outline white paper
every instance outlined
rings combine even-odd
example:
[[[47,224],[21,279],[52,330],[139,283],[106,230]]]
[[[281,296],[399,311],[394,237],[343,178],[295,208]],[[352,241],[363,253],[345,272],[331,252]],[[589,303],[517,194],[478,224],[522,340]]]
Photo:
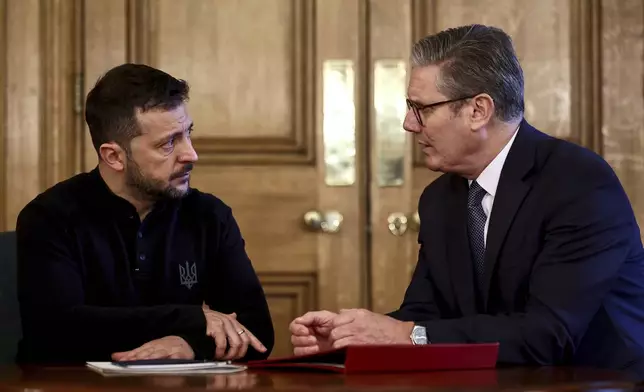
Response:
[[[158,365],[142,365],[127,367],[115,365],[110,362],[87,362],[85,366],[104,375],[153,374],[217,374],[241,372],[248,368],[243,365],[236,365],[225,362],[213,362],[182,364]]]

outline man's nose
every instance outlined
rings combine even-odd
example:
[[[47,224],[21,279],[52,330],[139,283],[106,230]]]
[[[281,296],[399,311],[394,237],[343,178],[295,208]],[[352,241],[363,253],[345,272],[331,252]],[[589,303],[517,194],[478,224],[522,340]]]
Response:
[[[187,140],[181,152],[180,159],[183,162],[189,162],[193,163],[197,161],[198,159],[198,155],[192,144],[191,140]]]
[[[408,111],[405,116],[403,124],[403,129],[408,132],[415,133],[417,133],[421,131],[421,129],[420,125],[412,112],[413,111]]]

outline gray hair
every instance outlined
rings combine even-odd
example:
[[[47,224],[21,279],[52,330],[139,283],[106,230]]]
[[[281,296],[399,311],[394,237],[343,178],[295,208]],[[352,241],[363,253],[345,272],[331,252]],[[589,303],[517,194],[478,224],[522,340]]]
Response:
[[[450,99],[474,96],[481,93],[488,93],[494,101],[496,118],[506,122],[517,119],[524,114],[524,85],[523,72],[509,36],[498,28],[475,24],[447,29],[436,34],[424,37],[412,47],[411,63],[413,67],[436,65],[440,67],[440,73],[437,90]]]

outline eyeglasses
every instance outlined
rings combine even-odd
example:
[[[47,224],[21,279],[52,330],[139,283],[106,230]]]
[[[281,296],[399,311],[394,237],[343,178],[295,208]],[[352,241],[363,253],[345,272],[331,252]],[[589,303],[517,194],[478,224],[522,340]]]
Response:
[[[474,96],[463,97],[455,99],[447,100],[429,104],[425,105],[420,105],[408,99],[406,101],[408,109],[413,111],[416,118],[419,124],[423,126],[422,116],[421,116],[420,112],[427,109],[437,107],[444,104],[456,102],[462,100],[474,98],[477,95],[472,95]]]

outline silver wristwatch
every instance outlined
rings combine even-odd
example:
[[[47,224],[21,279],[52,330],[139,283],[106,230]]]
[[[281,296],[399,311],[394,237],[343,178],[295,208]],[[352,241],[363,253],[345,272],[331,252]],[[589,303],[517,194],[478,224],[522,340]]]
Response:
[[[429,343],[425,327],[419,325],[415,325],[412,330],[410,337],[412,344],[417,345],[424,345]]]

